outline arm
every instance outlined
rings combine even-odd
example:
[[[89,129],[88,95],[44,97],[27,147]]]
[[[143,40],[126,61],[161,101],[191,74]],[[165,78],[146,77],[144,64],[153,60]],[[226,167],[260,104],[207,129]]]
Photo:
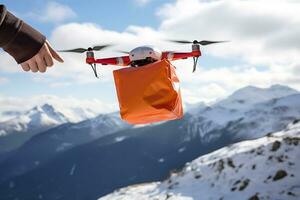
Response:
[[[34,56],[41,48],[45,42],[46,38],[40,33],[24,22],[16,17],[8,11],[4,5],[0,5],[0,47],[2,48],[13,57],[14,57],[18,64],[26,61]]]
[[[5,6],[0,4],[0,48],[2,48],[14,58],[19,65],[20,63],[24,71],[30,71],[35,72],[39,71],[41,72],[45,72],[47,67],[51,67],[53,64],[53,58],[60,62],[63,62],[63,59],[54,51],[50,45],[46,40],[46,37],[39,32],[23,21],[19,19],[7,10]]]

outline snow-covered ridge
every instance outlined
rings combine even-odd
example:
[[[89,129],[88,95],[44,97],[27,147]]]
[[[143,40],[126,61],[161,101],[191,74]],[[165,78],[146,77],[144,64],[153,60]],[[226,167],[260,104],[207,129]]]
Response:
[[[260,88],[252,86],[248,86],[240,89],[235,92],[227,98],[216,103],[215,106],[217,105],[220,106],[233,109],[242,109],[246,106],[253,105],[259,103],[268,101],[274,99],[280,98],[291,95],[295,94],[299,94],[299,91],[293,89],[286,86],[280,85],[274,85],[268,88]]]
[[[258,139],[241,142],[221,149],[201,157],[187,164],[181,171],[171,173],[170,177],[163,182],[149,183],[131,186],[118,190],[111,194],[101,198],[98,200],[163,200],[167,199],[172,200],[198,200],[202,199],[213,200],[234,200],[247,199],[251,200],[264,199],[300,199],[300,173],[299,169],[300,165],[300,122],[291,123],[285,130]]]
[[[24,132],[34,132],[39,131],[59,125],[68,122],[78,122],[90,118],[97,116],[87,109],[79,108],[69,109],[65,109],[48,104],[45,104],[41,106],[36,106],[29,110],[24,112],[16,113],[16,116],[9,119],[0,123],[0,137],[13,133]]]
[[[231,133],[236,134],[236,137],[246,138],[250,139],[260,137],[270,132],[278,131],[285,127],[289,123],[295,119],[300,118],[300,92],[285,86],[276,85],[264,89],[250,86],[240,89],[227,98],[210,106],[202,106],[190,112],[191,116],[188,124],[185,128],[191,137],[199,136],[201,138],[213,136],[207,136],[208,133],[214,130],[229,129]]]

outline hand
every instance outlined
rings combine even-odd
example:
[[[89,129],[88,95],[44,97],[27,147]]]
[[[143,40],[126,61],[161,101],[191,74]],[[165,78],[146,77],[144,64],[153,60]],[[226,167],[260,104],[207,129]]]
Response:
[[[30,70],[35,73],[39,71],[39,72],[43,73],[46,72],[47,67],[49,67],[53,66],[54,63],[53,60],[54,59],[62,63],[64,62],[63,58],[52,48],[48,42],[49,41],[46,41],[38,53],[30,59],[22,63],[21,64],[22,67],[24,71],[30,71]]]

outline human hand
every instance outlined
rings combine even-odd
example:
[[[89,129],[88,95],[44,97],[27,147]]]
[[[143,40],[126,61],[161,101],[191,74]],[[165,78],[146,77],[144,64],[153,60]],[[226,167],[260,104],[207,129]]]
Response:
[[[39,72],[43,73],[46,72],[47,67],[50,67],[54,65],[53,59],[57,60],[59,62],[63,63],[64,61],[62,57],[51,47],[48,41],[45,41],[44,45],[43,45],[38,53],[34,56],[28,60],[22,63],[21,64],[23,70],[26,71],[30,71],[30,70],[35,73],[39,71]]]

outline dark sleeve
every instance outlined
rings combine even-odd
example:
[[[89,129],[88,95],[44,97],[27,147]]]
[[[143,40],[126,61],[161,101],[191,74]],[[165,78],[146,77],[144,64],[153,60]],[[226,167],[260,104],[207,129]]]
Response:
[[[6,9],[4,5],[0,5],[0,47],[2,48],[13,57],[14,57],[18,64],[19,64],[31,58],[38,53],[44,43],[46,39],[44,35],[43,35],[32,27],[16,17]]]

